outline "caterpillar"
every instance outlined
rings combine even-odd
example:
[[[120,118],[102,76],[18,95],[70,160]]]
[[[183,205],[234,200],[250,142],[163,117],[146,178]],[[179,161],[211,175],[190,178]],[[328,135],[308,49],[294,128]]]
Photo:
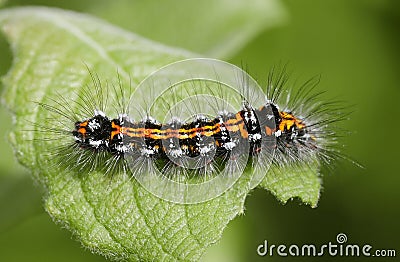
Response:
[[[98,76],[91,73],[93,85],[81,90],[74,102],[62,97],[50,100],[53,104],[41,102],[40,106],[53,113],[52,123],[38,128],[63,136],[68,143],[51,151],[58,164],[81,173],[87,173],[101,168],[106,173],[130,172],[147,189],[156,195],[170,201],[181,203],[195,203],[205,201],[221,194],[236,182],[248,166],[256,172],[252,182],[255,186],[267,173],[271,165],[283,166],[310,161],[315,158],[324,163],[329,163],[341,155],[337,148],[336,131],[332,124],[344,118],[336,102],[320,102],[321,93],[313,91],[319,79],[313,79],[305,83],[295,92],[286,87],[288,76],[284,69],[271,71],[266,88],[262,89],[245,71],[233,65],[215,59],[188,59],[167,65],[149,76],[127,95],[120,79],[111,91],[103,86]],[[117,113],[112,117],[107,112],[109,91],[115,93],[113,104]]]

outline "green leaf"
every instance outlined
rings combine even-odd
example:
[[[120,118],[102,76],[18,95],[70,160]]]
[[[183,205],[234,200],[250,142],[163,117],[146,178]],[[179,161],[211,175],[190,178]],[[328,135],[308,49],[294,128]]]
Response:
[[[251,189],[251,175],[243,175],[234,186],[217,198],[198,204],[174,204],[155,197],[144,189],[128,174],[122,174],[111,178],[100,172],[91,172],[87,174],[77,174],[70,170],[64,170],[52,163],[43,145],[36,140],[38,132],[27,131],[27,123],[39,123],[52,116],[50,112],[32,101],[47,103],[59,94],[70,99],[77,99],[76,92],[81,90],[83,86],[92,84],[86,65],[104,81],[115,79],[118,72],[124,87],[129,91],[129,83],[135,86],[149,74],[159,68],[171,62],[194,56],[192,53],[159,44],[122,30],[89,16],[55,9],[28,7],[0,11],[0,25],[11,45],[14,56],[14,61],[11,69],[3,80],[5,91],[3,98],[7,106],[13,113],[16,121],[11,136],[11,141],[20,162],[31,170],[35,178],[44,188],[46,192],[44,200],[46,210],[56,222],[72,231],[86,248],[108,257],[132,261],[143,260],[198,260],[207,247],[218,241],[228,223],[239,214],[243,213],[245,197]],[[316,200],[314,192],[319,191],[319,184],[311,182],[312,196],[307,196],[306,190],[291,190],[300,183],[318,180],[317,173],[299,173],[300,179],[296,179],[284,172],[273,172],[274,177],[264,180],[263,186],[272,190],[281,200],[299,196],[305,201],[314,205]],[[61,145],[63,141],[55,140],[52,143]]]
[[[312,206],[312,207],[316,207],[319,199],[321,186],[321,180],[318,175],[320,165],[316,159],[314,162],[308,163],[299,163],[288,166],[272,166],[269,170],[267,174],[259,185],[259,187],[267,189],[277,197],[282,203],[286,203],[290,199],[297,197],[303,202]]]
[[[7,125],[6,123],[11,123],[11,118],[7,111],[4,107],[0,107],[0,122],[4,124],[0,128],[0,146],[2,154],[0,161],[0,179],[6,176],[11,176],[26,177],[28,173],[26,169],[22,168],[15,159],[12,148],[6,139],[12,127],[11,125]],[[0,88],[0,92],[2,91]]]

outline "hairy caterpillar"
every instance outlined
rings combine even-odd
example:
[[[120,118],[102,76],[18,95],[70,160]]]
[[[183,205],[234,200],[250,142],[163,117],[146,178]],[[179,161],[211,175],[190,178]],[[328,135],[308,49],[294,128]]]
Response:
[[[268,172],[270,165],[285,166],[317,159],[322,162],[328,162],[341,155],[336,148],[336,133],[331,124],[344,118],[335,102],[320,102],[320,93],[313,91],[318,79],[311,79],[294,92],[287,88],[287,75],[284,70],[271,71],[265,91],[245,72],[236,66],[214,59],[188,59],[165,66],[149,76],[127,94],[120,81],[111,89],[104,87],[97,75],[91,74],[93,85],[80,89],[75,100],[71,101],[62,96],[39,105],[52,112],[53,118],[48,120],[45,126],[39,126],[38,130],[48,129],[45,133],[58,134],[66,143],[52,150],[57,164],[83,174],[99,169],[106,173],[131,172],[135,178],[152,193],[169,201],[180,203],[195,203],[205,201],[221,194],[236,182],[249,166],[256,175],[252,179],[252,184],[256,186]],[[109,108],[111,104],[117,113],[111,116]],[[109,91],[114,93],[114,100],[108,101]]]

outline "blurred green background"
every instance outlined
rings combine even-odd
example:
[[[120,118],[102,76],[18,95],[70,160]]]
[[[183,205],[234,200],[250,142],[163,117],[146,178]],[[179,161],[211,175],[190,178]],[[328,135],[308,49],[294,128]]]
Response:
[[[122,27],[163,43],[188,49],[209,56],[223,59],[238,65],[246,65],[252,75],[264,84],[269,68],[281,62],[288,62],[295,75],[304,80],[317,74],[322,74],[322,80],[317,89],[329,91],[327,97],[339,98],[354,106],[350,120],[343,123],[342,127],[353,132],[343,140],[346,145],[343,152],[364,165],[365,170],[347,162],[340,163],[332,173],[323,176],[323,190],[318,209],[312,209],[295,200],[282,206],[270,193],[263,190],[256,190],[247,198],[245,215],[237,218],[229,224],[221,241],[205,254],[203,261],[267,261],[292,260],[288,258],[257,256],[256,247],[265,240],[274,244],[314,244],[319,245],[336,241],[337,233],[347,233],[348,243],[369,244],[375,248],[396,249],[398,258],[400,254],[400,179],[397,160],[399,156],[400,142],[396,136],[399,129],[400,69],[400,2],[396,0],[300,0],[270,1],[266,0],[236,1],[181,1],[175,0],[159,1],[93,1],[9,0],[2,7],[25,5],[39,5],[54,6],[89,13]],[[34,185],[28,173],[15,162],[12,150],[5,140],[12,118],[1,108],[0,113],[0,261],[106,261],[102,258],[82,249],[70,233],[54,224],[41,207],[41,190]],[[11,65],[12,57],[6,39],[0,37],[0,72],[3,76]],[[322,261],[336,259],[331,257],[315,258],[291,258],[297,261]],[[363,261],[371,258],[349,258],[341,257],[340,260]],[[379,261],[396,261],[395,258],[380,258]]]

